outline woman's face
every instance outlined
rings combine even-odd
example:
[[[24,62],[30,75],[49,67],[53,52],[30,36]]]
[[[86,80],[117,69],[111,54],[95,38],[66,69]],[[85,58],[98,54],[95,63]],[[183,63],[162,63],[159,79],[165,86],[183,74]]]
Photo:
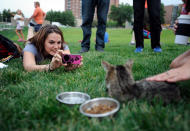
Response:
[[[62,43],[60,34],[54,33],[50,33],[46,39],[45,42],[44,47],[45,45],[45,53],[53,56],[55,55],[57,51],[61,49],[61,45]]]

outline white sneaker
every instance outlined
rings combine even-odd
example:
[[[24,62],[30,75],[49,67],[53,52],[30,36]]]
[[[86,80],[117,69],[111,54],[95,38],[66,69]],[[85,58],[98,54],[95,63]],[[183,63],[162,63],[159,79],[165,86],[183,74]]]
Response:
[[[131,41],[130,43],[131,45],[135,45],[136,44],[135,41]]]

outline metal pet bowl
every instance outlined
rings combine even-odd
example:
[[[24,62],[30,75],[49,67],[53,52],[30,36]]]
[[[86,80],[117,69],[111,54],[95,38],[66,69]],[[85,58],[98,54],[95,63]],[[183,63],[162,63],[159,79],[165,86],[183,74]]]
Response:
[[[73,105],[74,104],[81,104],[90,99],[90,96],[88,94],[80,92],[64,92],[59,94],[56,96],[56,98],[57,100],[62,103],[67,104]]]
[[[103,117],[110,116],[117,112],[118,111],[120,107],[120,103],[116,100],[112,98],[108,98],[102,97],[101,98],[97,98],[93,99],[87,101],[82,104],[81,104],[80,108],[80,112],[84,115],[90,117]]]

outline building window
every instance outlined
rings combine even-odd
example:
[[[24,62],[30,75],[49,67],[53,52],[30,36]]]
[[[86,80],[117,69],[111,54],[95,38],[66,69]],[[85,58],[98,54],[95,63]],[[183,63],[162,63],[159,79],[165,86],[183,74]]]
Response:
[[[67,6],[68,10],[71,10],[71,0],[68,0]]]

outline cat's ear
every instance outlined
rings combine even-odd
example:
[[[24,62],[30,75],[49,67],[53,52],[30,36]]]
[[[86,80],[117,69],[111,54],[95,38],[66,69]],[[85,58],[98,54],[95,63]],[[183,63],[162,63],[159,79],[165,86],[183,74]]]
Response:
[[[127,67],[130,69],[132,69],[133,63],[134,63],[133,60],[132,61],[131,59],[127,61],[125,65]]]
[[[107,63],[109,62],[103,61],[102,62],[102,67],[103,67],[105,71],[107,71],[112,67],[111,64]]]

